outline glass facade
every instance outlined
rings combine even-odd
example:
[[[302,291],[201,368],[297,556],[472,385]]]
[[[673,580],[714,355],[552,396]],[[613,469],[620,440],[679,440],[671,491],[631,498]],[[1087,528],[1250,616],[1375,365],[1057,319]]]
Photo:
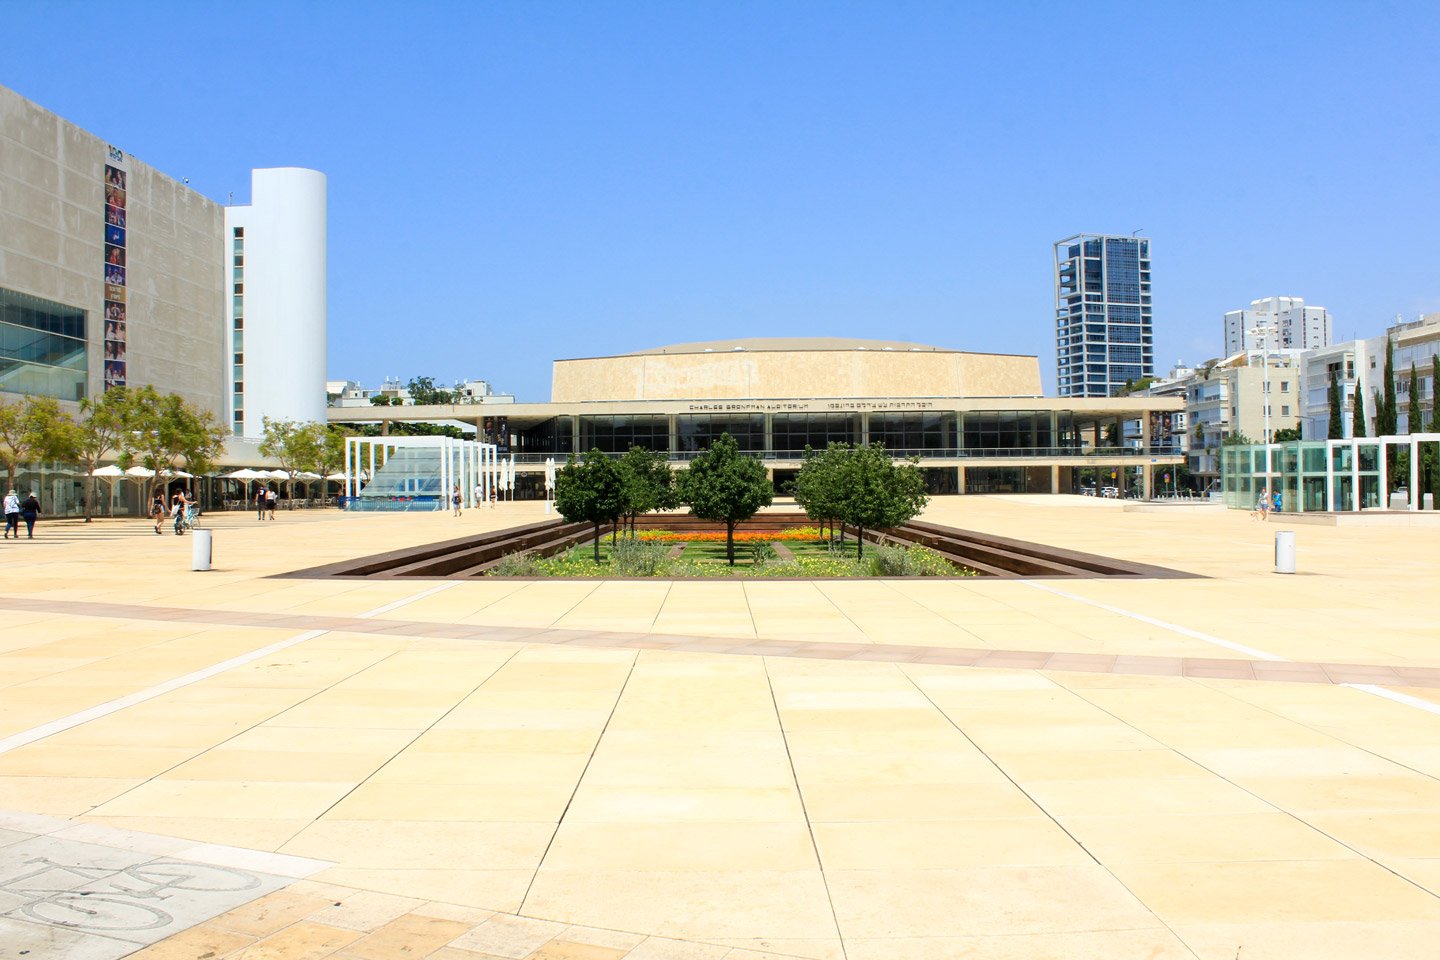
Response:
[[[0,288],[0,391],[77,401],[87,397],[88,360],[86,311],[28,295]]]
[[[908,451],[948,451],[956,446],[956,415],[951,412],[922,412],[918,413],[880,413],[868,415],[868,435],[870,441],[883,443],[887,451],[903,455]]]
[[[968,451],[987,451],[1048,449],[1056,446],[1052,417],[1048,412],[998,411],[994,412],[970,412],[965,415],[963,423],[964,448]]]
[[[1114,395],[1128,383],[1154,375],[1149,240],[1135,237],[1080,236],[1055,244],[1057,381],[1059,396],[1102,397]]]
[[[1380,508],[1380,444],[1361,440],[1331,447],[1323,440],[1273,445],[1268,449],[1263,445],[1229,446],[1222,448],[1221,465],[1223,495],[1226,506],[1237,509],[1254,509],[1262,492],[1279,493],[1281,498],[1280,512],[1322,512]],[[1333,480],[1335,485],[1333,502],[1328,484]]]
[[[700,452],[709,448],[713,442],[724,434],[729,433],[735,440],[741,451],[760,452],[765,449],[765,426],[763,414],[695,414],[676,416],[678,451],[684,453]]]
[[[857,443],[859,439],[859,415],[851,413],[826,414],[822,413],[803,413],[799,414],[772,414],[772,434],[771,449],[780,453],[800,453],[807,445],[817,449],[823,449],[831,442]]]
[[[651,451],[666,451],[670,450],[669,435],[669,417],[665,415],[616,415],[612,416],[580,416],[580,448],[581,452],[596,449],[609,453],[625,453],[632,446],[639,446]]]

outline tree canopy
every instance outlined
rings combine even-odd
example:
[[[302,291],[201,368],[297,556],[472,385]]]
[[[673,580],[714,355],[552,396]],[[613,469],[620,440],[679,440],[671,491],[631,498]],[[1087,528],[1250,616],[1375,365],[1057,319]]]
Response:
[[[162,394],[149,385],[127,391],[122,415],[125,427],[120,460],[127,462],[138,460],[145,467],[157,473],[157,487],[166,475],[173,475],[183,469],[191,473],[205,473],[213,469],[215,459],[220,455],[227,433],[209,411],[199,410],[177,394]]]
[[[920,513],[928,501],[923,475],[914,463],[896,463],[885,451],[883,444],[877,442],[853,448],[841,469],[840,480],[841,493],[839,519],[857,529],[857,558],[863,559],[863,531],[899,526]]]
[[[555,506],[558,513],[569,522],[590,522],[594,530],[594,559],[599,562],[600,526],[605,523],[615,523],[625,512],[624,480],[617,465],[599,449],[591,449],[580,461],[572,454],[565,465],[557,472]]]
[[[7,489],[14,489],[19,464],[33,461],[64,458],[69,437],[66,425],[71,423],[70,418],[63,412],[55,399],[47,397],[26,396],[16,401],[0,400],[0,465],[4,466],[7,476]]]
[[[1329,410],[1328,439],[1340,439],[1344,437],[1343,414],[1343,397],[1339,382],[1338,369],[1331,369],[1329,378],[1328,397]]]
[[[621,475],[624,504],[623,515],[628,518],[632,533],[637,515],[654,510],[671,508],[677,505],[673,474],[669,467],[667,454],[648,450],[638,445],[633,445],[618,461],[617,466]]]
[[[762,508],[773,503],[773,488],[762,462],[757,458],[741,453],[734,438],[727,432],[713,442],[709,450],[695,458],[680,479],[681,498],[690,508],[691,514],[702,519],[726,523],[727,561],[734,566],[734,529],[737,523],[752,517]]]

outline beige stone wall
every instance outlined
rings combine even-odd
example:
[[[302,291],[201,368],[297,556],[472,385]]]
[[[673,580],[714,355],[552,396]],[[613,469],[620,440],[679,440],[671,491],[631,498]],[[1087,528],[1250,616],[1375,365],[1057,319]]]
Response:
[[[179,393],[224,419],[223,397],[229,378],[224,342],[222,252],[223,208],[130,156],[121,165],[127,172],[127,354],[129,383]],[[104,168],[109,146],[99,139],[0,86],[0,286],[87,311],[89,395],[99,395],[103,379]]]
[[[1038,359],[1034,357],[931,351],[904,352],[846,350],[842,351],[742,351],[690,354],[651,354],[555,361],[552,382],[552,401],[790,398],[867,398],[1037,396],[1041,393]]]

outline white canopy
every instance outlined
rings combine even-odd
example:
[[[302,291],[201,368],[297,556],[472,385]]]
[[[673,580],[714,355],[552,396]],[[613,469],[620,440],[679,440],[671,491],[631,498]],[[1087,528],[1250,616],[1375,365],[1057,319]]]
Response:
[[[275,469],[276,470],[264,471],[262,472],[262,476],[274,479],[282,480],[286,480],[290,479],[290,474],[283,470]]]
[[[328,481],[345,481],[347,478],[345,472],[338,472],[327,475],[322,478]]]
[[[156,472],[142,466],[136,466],[130,468],[124,472],[126,476],[141,478],[152,478],[156,476]],[[171,471],[167,470],[161,472],[161,476],[168,478],[192,478],[193,475],[183,471]]]
[[[302,471],[296,474],[297,479],[309,481],[324,479],[317,473],[306,471]]]
[[[244,480],[265,479],[269,477],[268,473],[258,471],[248,468],[245,468],[223,475],[224,478]]]
[[[91,472],[90,476],[104,478],[108,477],[110,478],[125,476],[125,471],[121,470],[118,466],[112,464],[97,469]]]

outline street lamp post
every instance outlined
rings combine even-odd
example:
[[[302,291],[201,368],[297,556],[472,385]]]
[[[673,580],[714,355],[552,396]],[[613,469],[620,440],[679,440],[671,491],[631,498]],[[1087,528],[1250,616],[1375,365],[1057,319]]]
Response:
[[[1270,413],[1270,406],[1271,402],[1268,357],[1268,342],[1266,338],[1270,332],[1270,328],[1257,327],[1246,332],[1261,338],[1263,389],[1264,443],[1268,446],[1271,442]]]

